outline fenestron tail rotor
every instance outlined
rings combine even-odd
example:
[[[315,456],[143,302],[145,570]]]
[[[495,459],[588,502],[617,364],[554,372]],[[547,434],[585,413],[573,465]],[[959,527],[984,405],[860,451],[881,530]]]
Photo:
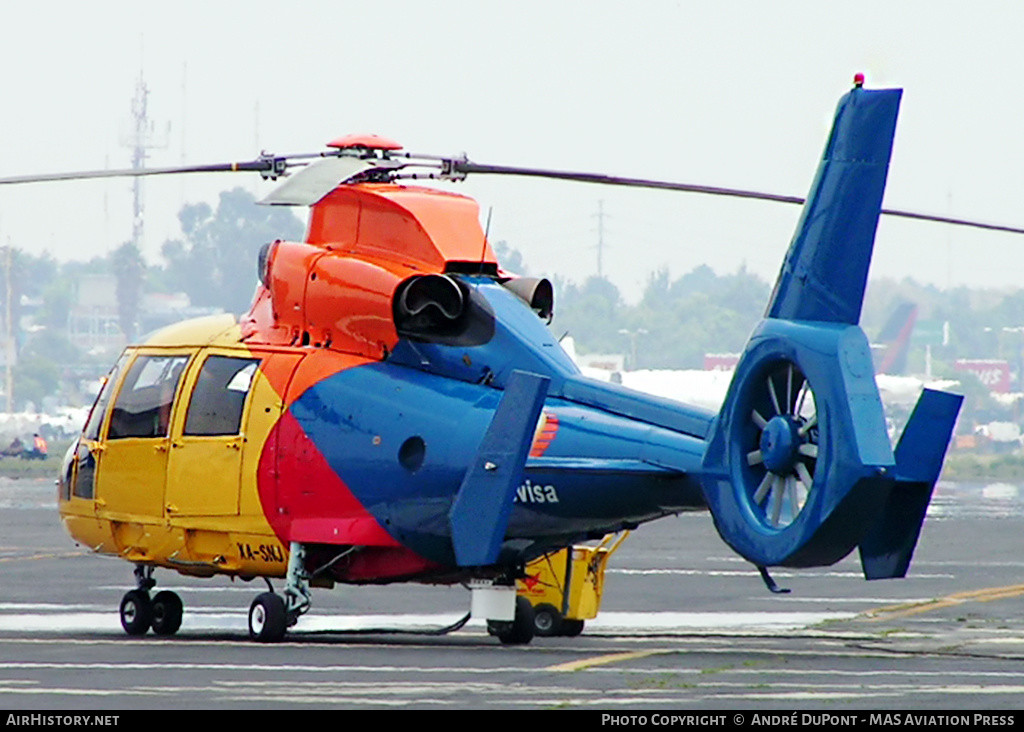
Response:
[[[758,481],[751,496],[751,500],[764,524],[775,529],[785,528],[797,518],[807,502],[813,488],[820,436],[818,421],[817,403],[809,383],[798,367],[792,361],[784,361],[777,364],[765,375],[760,395],[754,397],[754,405],[750,412],[750,420],[755,428],[756,442],[746,453],[747,464]]]

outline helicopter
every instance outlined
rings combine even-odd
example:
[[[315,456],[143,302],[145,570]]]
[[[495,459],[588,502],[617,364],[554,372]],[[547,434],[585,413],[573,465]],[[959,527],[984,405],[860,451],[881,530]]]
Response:
[[[902,90],[864,88],[860,78],[841,100],[808,199],[723,188],[475,163],[463,156],[413,155],[393,141],[370,134],[335,139],[321,152],[214,165],[9,177],[0,184],[133,175],[252,170],[281,183],[262,203],[311,207],[306,240],[269,242],[260,252],[252,308],[242,316],[210,316],[169,326],[125,350],[105,381],[80,436],[67,452],[58,483],[58,507],[63,524],[76,543],[134,564],[135,583],[118,607],[127,634],[172,636],[182,626],[183,600],[171,590],[154,592],[158,567],[195,577],[263,578],[268,587],[250,603],[247,632],[255,642],[278,642],[312,605],[312,588],[404,582],[466,585],[472,611],[503,644],[527,644],[534,636],[532,609],[514,587],[529,561],[572,545],[685,511],[709,510],[719,535],[778,592],[769,568],[830,566],[858,548],[867,579],[905,577],[961,404],[959,395],[925,389],[895,448],[890,444],[867,338],[858,324],[880,214],[968,223],[881,208]],[[470,174],[508,174],[802,203],[804,208],[764,315],[742,353],[722,408],[716,413],[584,377],[546,327],[554,308],[554,290],[547,279],[519,277],[501,269],[480,222],[475,200],[415,181],[460,181]]]

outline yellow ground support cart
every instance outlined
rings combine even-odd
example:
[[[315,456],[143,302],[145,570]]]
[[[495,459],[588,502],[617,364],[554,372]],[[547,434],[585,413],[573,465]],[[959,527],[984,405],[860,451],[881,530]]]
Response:
[[[529,600],[534,610],[535,634],[541,636],[577,636],[583,631],[585,620],[597,617],[603,592],[605,568],[610,557],[617,550],[630,532],[626,531],[619,534],[609,534],[597,546],[575,545],[538,558],[526,566],[526,578],[517,581],[517,594]]]

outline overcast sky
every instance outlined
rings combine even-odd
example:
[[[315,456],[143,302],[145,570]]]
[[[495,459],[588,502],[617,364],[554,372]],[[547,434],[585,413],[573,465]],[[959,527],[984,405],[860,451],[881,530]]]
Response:
[[[583,2],[261,2],[4,2],[0,3],[0,176],[128,166],[132,99],[141,73],[148,87],[150,117],[165,146],[151,151],[150,166],[252,159],[263,149],[280,153],[319,150],[328,140],[350,132],[374,132],[397,140],[416,153],[465,153],[480,162],[573,169],[806,195],[838,100],[861,70],[872,87],[897,86],[905,89],[885,206],[1024,226],[1024,49],[1024,4],[1016,2],[690,2],[599,0]],[[597,271],[598,203],[604,201],[605,273],[633,299],[651,270],[666,265],[676,277],[705,262],[722,274],[744,265],[773,279],[799,212],[785,205],[554,182],[476,177],[457,187],[480,201],[482,221],[493,206],[491,237],[521,250],[533,273],[559,273],[580,281]],[[80,260],[112,249],[131,237],[131,182],[101,181],[0,187],[0,243]],[[1017,286],[1024,277],[1024,237],[901,221],[882,223],[872,273],[950,285]],[[241,184],[261,196],[273,187],[250,175],[147,180],[144,253],[155,261],[162,241],[178,235],[176,213],[184,202],[215,199],[218,191]]]

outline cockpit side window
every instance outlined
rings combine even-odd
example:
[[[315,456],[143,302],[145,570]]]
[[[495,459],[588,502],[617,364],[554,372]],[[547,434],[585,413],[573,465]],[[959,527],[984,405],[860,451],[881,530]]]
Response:
[[[135,437],[140,438],[154,438],[165,437],[169,434],[170,418],[174,397],[189,357],[185,356],[144,355],[137,358],[129,370],[119,391],[112,411],[108,435],[108,439]]]
[[[79,498],[92,499],[95,493],[95,473],[96,461],[94,453],[90,450],[89,446],[80,442],[76,445],[73,460],[77,464],[71,488],[71,494]]]
[[[246,398],[250,390],[260,359],[241,358],[215,355],[207,358],[201,370],[194,386],[185,423],[184,434],[190,436],[239,435]]]
[[[130,357],[126,352],[120,358],[104,381],[90,414],[83,431],[83,438],[90,440],[98,440],[101,426],[107,410],[112,393],[119,376]]]
[[[74,448],[74,454],[66,459],[67,464],[62,475],[62,488],[65,501],[72,495],[78,498],[93,499],[95,491],[95,472],[96,462],[95,455],[88,444],[80,442]],[[83,430],[82,439],[90,441],[97,441],[115,387],[120,375],[131,357],[129,353],[123,353],[104,381]]]

